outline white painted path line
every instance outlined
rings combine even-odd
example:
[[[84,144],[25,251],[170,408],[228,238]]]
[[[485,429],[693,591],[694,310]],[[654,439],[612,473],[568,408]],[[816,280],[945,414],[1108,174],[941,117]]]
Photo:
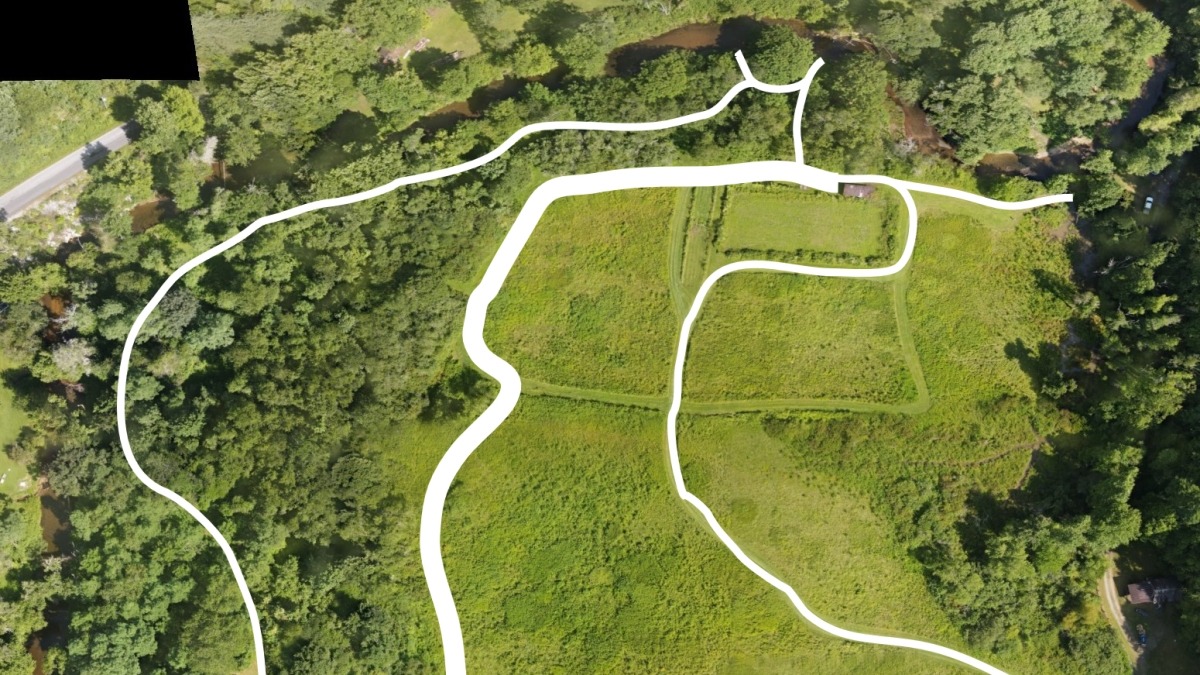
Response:
[[[548,205],[558,198],[633,188],[728,185],[769,181],[790,182],[836,193],[840,182],[870,182],[888,185],[898,190],[906,203],[910,224],[901,258],[887,267],[875,269],[826,268],[765,261],[744,261],[725,266],[706,279],[684,323],[676,359],[671,406],[668,415],[668,440],[674,483],[680,497],[701,511],[713,532],[747,568],[787,595],[803,616],[820,629],[841,638],[875,644],[904,647],[939,654],[994,675],[1004,672],[968,655],[943,646],[911,639],[847,631],[823,620],[806,607],[792,588],[752,561],[727,534],[704,503],[686,489],[680,467],[676,429],[681,400],[682,376],[688,335],[707,291],[725,274],[746,269],[762,269],[831,277],[866,278],[887,276],[902,270],[912,258],[917,236],[917,210],[910,191],[915,190],[956,197],[987,206],[1015,210],[1072,200],[1070,195],[1051,196],[1014,203],[1001,202],[965,192],[874,175],[841,176],[797,162],[757,162],[733,165],[705,167],[638,168],[552,179],[533,191],[467,303],[463,337],[467,354],[478,367],[501,384],[496,400],[456,439],[438,465],[428,487],[422,513],[420,546],[423,564],[440,625],[447,672],[456,675],[467,673],[462,632],[441,554],[441,526],[446,496],[453,480],[473,451],[500,426],[516,406],[522,386],[518,371],[488,348],[482,334],[487,311]],[[793,129],[797,132],[807,85],[820,65],[819,61],[804,79]]]
[[[487,306],[495,296],[545,208],[559,196],[586,194],[637,187],[719,185],[770,180],[794,182],[836,192],[838,179],[885,183],[901,189],[919,190],[956,197],[999,208],[1027,208],[1053,202],[1070,200],[1070,196],[1042,198],[1014,204],[1005,204],[960,191],[874,176],[843,177],[795,162],[760,162],[719,167],[680,167],[628,169],[587,176],[567,176],[549,181],[534,191],[467,304],[463,335],[469,356],[485,372],[501,382],[500,395],[454,443],[441,460],[428,487],[422,513],[420,542],[422,562],[442,633],[447,672],[466,673],[461,628],[440,554],[440,532],[445,498],[453,478],[472,451],[509,415],[519,397],[520,379],[514,368],[487,349],[481,334]],[[801,92],[800,103],[822,62],[818,58],[803,80],[789,85],[766,85],[754,79],[739,51],[737,61],[746,79],[734,85],[716,105],[706,110],[668,120],[637,123],[620,123],[577,121],[535,123],[520,129],[494,150],[478,158],[454,166],[400,178],[376,188],[346,196],[315,201],[260,218],[235,235],[190,260],[170,274],[136,318],[125,341],[119,366],[117,412],[118,432],[123,454],[137,478],[154,492],[168,498],[201,524],[219,545],[235,577],[251,621],[258,674],[266,675],[266,658],[258,612],[237,558],[225,537],[200,510],[178,494],[150,478],[140,466],[131,448],[126,418],[128,373],[134,346],[146,320],[170,290],[186,273],[244,241],[261,227],[316,210],[364,201],[401,187],[456,175],[489,163],[534,132],[564,130],[641,131],[662,130],[708,119],[720,113],[739,93],[751,87],[774,93]],[[889,644],[896,639],[848,632],[821,621],[817,626],[848,638]],[[910,230],[905,251],[898,262],[884,270],[899,270],[908,262],[915,239],[915,214],[910,199]],[[799,273],[822,273],[831,276],[855,276],[872,270],[841,270],[794,266]],[[710,525],[744,564],[749,561],[716,524],[709,511]],[[676,483],[682,497],[707,512],[702,502],[685,491],[681,479]],[[765,579],[788,592],[786,584],[766,574]],[[678,390],[673,404],[675,419],[678,413]],[[970,657],[953,652],[962,660]],[[800,150],[799,133],[795,145]]]
[[[351,195],[315,201],[258,219],[233,236],[183,264],[167,278],[135,319],[124,344],[120,362],[117,386],[117,412],[118,434],[124,456],[137,478],[154,492],[165,497],[183,509],[213,537],[226,557],[247,608],[251,622],[259,675],[266,675],[265,651],[257,609],[235,554],[228,542],[212,522],[197,508],[181,496],[150,478],[140,466],[131,448],[126,419],[127,384],[132,352],[138,336],[147,319],[174,285],[186,274],[200,265],[238,245],[262,227],[312,211],[364,201],[387,193],[401,187],[435,180],[459,174],[482,166],[501,156],[523,139],[538,132],[572,130],[621,131],[651,131],[667,129],[709,119],[720,113],[740,92],[755,86],[755,82],[744,80],[734,85],[719,102],[709,109],[669,120],[628,123],[577,121],[540,122],[522,127],[495,149],[475,159],[450,167],[399,178],[384,185]],[[784,87],[771,86],[771,91],[783,93],[796,91],[806,86],[822,63],[819,59],[813,66],[804,80]],[[440,603],[435,594],[435,606],[439,607],[439,622],[444,612],[444,601]],[[739,66],[746,72],[745,61],[738,52]],[[457,643],[461,648],[461,632]],[[457,614],[453,624],[457,626]]]

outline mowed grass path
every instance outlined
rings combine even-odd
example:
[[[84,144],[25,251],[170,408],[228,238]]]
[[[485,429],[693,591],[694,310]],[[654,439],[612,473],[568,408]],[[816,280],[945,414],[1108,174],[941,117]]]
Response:
[[[781,595],[742,566],[673,492],[663,451],[663,422],[661,413],[550,398],[522,397],[513,415],[468,459],[449,498],[445,519],[443,554],[463,625],[468,663],[479,672],[652,672],[675,673],[758,672],[778,673],[960,672],[938,660],[909,651],[850,643],[814,632]],[[812,573],[837,576],[843,538],[833,537],[816,552],[836,563]],[[855,583],[838,579],[839,589]],[[804,514],[794,514],[798,526]]]
[[[853,254],[864,258],[880,254],[881,236],[887,213],[882,197],[868,200],[844,197],[791,186],[784,188],[764,188],[756,186],[731,188],[728,192],[718,245],[723,252],[746,250],[790,252],[806,251]]]
[[[666,395],[678,321],[670,295],[669,271],[670,227],[676,196],[675,190],[632,190],[563,199],[551,205],[538,225],[493,304],[485,325],[485,338],[495,353],[509,361],[525,377],[550,384],[609,391],[620,394]]]
[[[917,396],[916,384],[906,365],[893,306],[892,282],[827,278],[768,272],[741,272],[722,279],[707,296],[690,339],[683,394],[686,401],[718,401],[744,399],[823,398],[890,403],[905,403]]]

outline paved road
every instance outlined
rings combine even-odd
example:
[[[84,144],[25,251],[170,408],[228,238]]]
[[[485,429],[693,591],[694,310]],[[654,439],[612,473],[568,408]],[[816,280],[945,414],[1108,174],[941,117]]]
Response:
[[[109,152],[117,150],[127,145],[134,126],[132,122],[112,129],[93,141],[82,147],[77,149],[27,180],[0,197],[0,222],[16,217],[42,197],[53,191],[77,175],[98,162]]]

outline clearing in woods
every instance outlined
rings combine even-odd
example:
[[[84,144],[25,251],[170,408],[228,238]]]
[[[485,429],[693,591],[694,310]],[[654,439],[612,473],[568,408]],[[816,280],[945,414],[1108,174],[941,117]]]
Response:
[[[882,255],[885,224],[889,219],[889,200],[882,191],[864,200],[801,189],[794,186],[735,186],[726,191],[718,245],[721,251],[728,253],[739,251],[769,251],[789,253],[809,252],[816,253],[845,254],[865,259]]]

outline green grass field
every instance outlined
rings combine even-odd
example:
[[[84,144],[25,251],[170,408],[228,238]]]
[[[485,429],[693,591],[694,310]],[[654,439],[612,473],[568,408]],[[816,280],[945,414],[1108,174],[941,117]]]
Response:
[[[26,469],[11,460],[4,449],[17,438],[22,428],[28,422],[25,413],[13,406],[13,393],[0,383],[0,475],[5,479],[0,485],[0,494],[11,497],[29,493],[36,489]],[[7,369],[11,365],[0,355],[0,373]],[[20,485],[22,481],[27,481],[27,488],[22,489]]]
[[[1053,209],[1024,217],[917,196],[922,217],[916,252],[910,269],[895,279],[907,287],[906,318],[929,392],[929,407],[915,414],[782,411],[726,417],[684,415],[681,421],[681,455],[690,488],[705,500],[751,554],[794,585],[815,610],[851,625],[883,632],[909,630],[949,644],[962,644],[928,597],[915,564],[898,543],[887,505],[899,480],[929,480],[961,499],[974,490],[1005,498],[1028,474],[1034,449],[1044,449],[1044,436],[1071,429],[1071,422],[1038,401],[1024,365],[1041,344],[1056,345],[1063,335],[1068,308],[1055,289],[1070,276],[1065,242],[1058,238],[1065,215]],[[1013,672],[1056,672],[1054,660],[1068,658],[1050,636],[1021,653],[976,655]],[[816,578],[805,562],[827,560],[840,573]],[[813,553],[814,542],[841,542],[832,551]],[[845,379],[846,370],[829,369],[830,380]],[[693,336],[692,356],[703,344]],[[744,367],[753,357],[729,362]],[[689,371],[689,387],[699,379]]]
[[[1039,346],[1059,344],[1070,308],[1052,287],[1070,278],[1066,244],[1051,236],[1065,217],[1055,209],[1002,225],[990,223],[986,207],[978,207],[980,217],[945,213],[917,198],[923,214],[913,264],[900,278],[908,285],[906,309],[922,372],[929,389],[930,404],[926,413],[911,415],[798,415],[780,426],[789,440],[805,450],[797,455],[809,469],[842,476],[868,493],[909,472],[935,477],[953,473],[957,481],[1003,495],[1018,485],[1034,450],[1042,446],[1044,437],[1070,426],[1070,422],[1039,402],[1026,367]],[[846,441],[855,451],[845,452]]]
[[[688,401],[716,401],[746,399],[792,399],[796,398],[858,400],[889,404],[908,402],[917,395],[916,385],[906,365],[893,305],[894,294],[891,282],[810,277],[770,272],[741,272],[721,279],[708,295],[690,339],[684,393]]]
[[[718,245],[723,252],[750,250],[756,251],[845,253],[864,258],[881,255],[885,222],[888,218],[888,206],[881,192],[870,199],[856,199],[793,187],[739,187],[728,189]]]
[[[444,5],[427,10],[429,21],[421,36],[430,38],[430,47],[442,50],[447,53],[461,51],[464,57],[478,53],[481,47],[477,39],[470,29],[465,19],[449,5]]]
[[[608,390],[612,392],[655,395],[666,393],[675,340],[676,317],[671,304],[668,276],[669,227],[676,194],[671,190],[634,190],[564,199],[552,204],[532,235],[490,311],[484,334],[495,353],[510,361],[523,376],[551,384]]]
[[[479,672],[764,672],[769,673],[960,672],[940,661],[907,651],[854,644],[815,633],[780,594],[740,565],[672,491],[662,450],[662,416],[658,413],[590,403],[525,397],[511,417],[469,458],[447,503],[442,549],[463,626],[468,664]],[[813,556],[842,560],[845,536],[819,540]],[[825,575],[841,576],[841,570],[822,566],[815,584]],[[857,520],[842,524],[825,517],[830,528],[857,527]],[[855,581],[839,577],[837,588],[853,588]],[[871,603],[865,591],[855,602],[860,608]],[[866,544],[868,536],[854,535],[854,542]]]
[[[494,305],[486,330],[496,352],[510,359],[530,384],[515,414],[465,467],[447,519],[447,558],[466,627],[469,657],[485,670],[625,670],[770,672],[810,668],[820,658],[829,671],[894,672],[907,667],[924,673],[945,665],[913,654],[893,656],[814,636],[770,589],[725,564],[713,539],[675,498],[662,463],[662,423],[666,381],[680,317],[700,279],[730,259],[713,245],[724,189],[687,191],[643,190],[563,200],[548,212]],[[1060,290],[1070,274],[1061,209],[1023,216],[917,195],[922,218],[914,260],[906,271],[882,281],[819,279],[767,273],[736,274],[717,284],[691,337],[680,448],[690,488],[707,500],[740,543],[832,620],[866,630],[923,637],[962,647],[964,641],[934,602],[892,519],[897,484],[928,480],[956,500],[976,491],[1004,498],[1023,483],[1046,436],[1071,430],[1072,422],[1038,401],[1031,378],[1033,356],[1061,340],[1069,310]],[[1050,636],[1020,653],[977,655],[1015,672],[1034,672],[1064,655]],[[711,596],[752,598],[762,615],[743,615],[740,605],[711,605]],[[719,656],[678,647],[714,641],[714,630],[729,647]],[[711,569],[733,589],[712,589],[700,571]]]

